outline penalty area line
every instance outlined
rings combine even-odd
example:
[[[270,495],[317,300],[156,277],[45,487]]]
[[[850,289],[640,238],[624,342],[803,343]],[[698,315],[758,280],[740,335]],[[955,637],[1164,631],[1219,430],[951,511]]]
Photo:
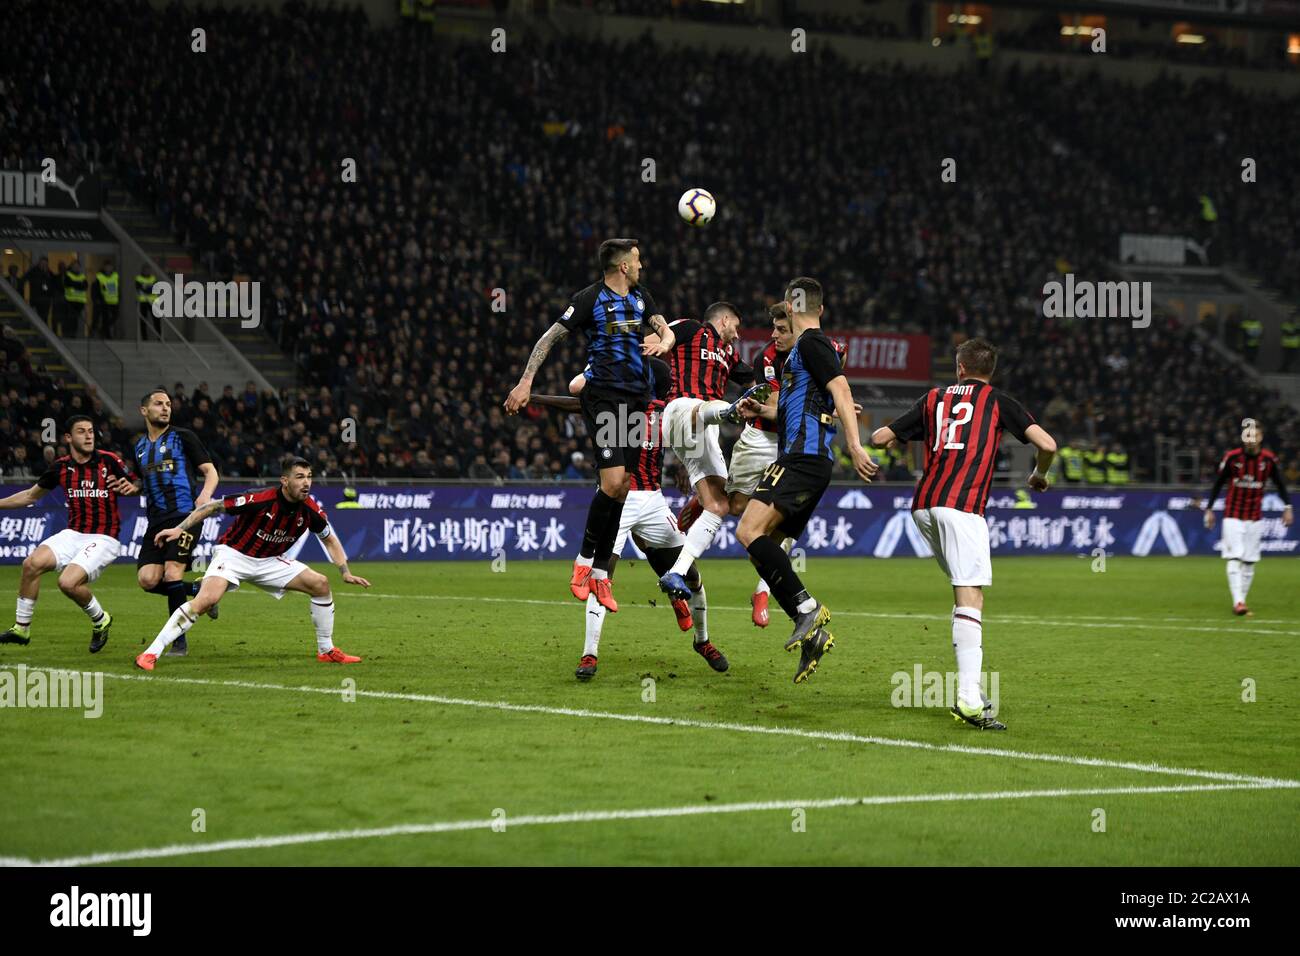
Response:
[[[544,815],[505,816],[489,818],[254,837],[205,843],[104,852],[55,859],[35,860],[18,857],[0,857],[0,866],[75,867],[320,843],[481,830],[508,830],[513,827],[581,824],[800,809],[807,810],[866,806],[1107,796],[1169,794],[1274,789],[1270,784],[1203,784],[1141,787],[1124,787],[894,795],[747,802],[617,810],[584,811]]]
[[[925,741],[788,727],[709,721],[683,717],[665,717],[543,705],[456,698],[441,695],[369,690],[347,689],[346,694],[377,700],[391,700],[512,712],[700,729],[712,731],[793,737],[805,739],[906,748],[925,751],[1141,772],[1280,788],[1300,788],[1300,781],[1226,772],[1169,767],[1153,762],[1147,763],[956,744],[937,744]],[[148,683],[152,682],[312,694],[342,697],[343,688],[286,685],[258,682],[104,672],[106,679]],[[30,669],[61,674],[62,669],[20,662],[0,664],[0,669],[22,663]]]

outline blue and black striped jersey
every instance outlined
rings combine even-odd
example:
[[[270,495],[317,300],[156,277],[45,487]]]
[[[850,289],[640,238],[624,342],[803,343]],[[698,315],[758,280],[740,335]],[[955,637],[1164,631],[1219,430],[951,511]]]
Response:
[[[190,430],[170,427],[154,440],[150,440],[147,434],[140,437],[134,447],[134,461],[142,482],[142,491],[147,501],[147,512],[150,523],[188,515],[196,507],[194,490],[198,466],[212,461],[197,436]]]
[[[782,369],[778,405],[778,433],[782,453],[787,455],[802,454],[831,458],[831,445],[836,432],[833,416],[834,403],[827,388],[828,383],[843,374],[840,356],[829,338],[818,328],[811,328],[802,333],[786,358]]]
[[[587,335],[588,363],[584,372],[589,384],[637,396],[648,402],[653,390],[653,373],[641,350],[643,323],[658,310],[649,292],[641,287],[631,289],[626,296],[619,296],[601,280],[576,293],[558,322],[570,331],[581,329]]]

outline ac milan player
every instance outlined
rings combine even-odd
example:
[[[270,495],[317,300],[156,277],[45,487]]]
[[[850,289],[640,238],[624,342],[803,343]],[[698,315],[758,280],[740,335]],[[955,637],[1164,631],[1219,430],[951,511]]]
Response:
[[[609,565],[611,579],[627,537],[631,535],[658,576],[677,559],[686,538],[678,529],[661,490],[663,447],[661,435],[661,417],[669,387],[669,376],[655,368],[656,394],[646,409],[646,432],[640,443],[640,454],[629,466],[630,485]],[[707,599],[697,567],[693,563],[685,577],[691,589],[690,600],[672,599],[672,606],[681,631],[694,630],[693,648],[715,671],[724,672],[729,666],[726,658],[709,640],[706,621]],[[579,680],[589,680],[596,674],[599,644],[607,610],[592,593],[587,596],[586,635],[583,654],[575,675]],[[578,410],[578,399],[560,396],[533,396],[531,400],[536,404],[568,410]],[[586,379],[580,375],[569,384],[570,392],[576,396],[585,387]],[[590,565],[592,554],[578,556],[577,563]],[[665,363],[652,360],[657,367]]]
[[[989,384],[996,365],[996,349],[983,339],[969,339],[955,350],[958,384],[933,388],[899,419],[873,433],[871,440],[876,447],[914,440],[925,440],[927,458],[912,501],[912,516],[953,588],[952,636],[958,667],[958,696],[952,711],[954,717],[981,729],[1004,730],[981,691],[983,587],[991,585],[991,562],[988,529],[984,513],[1003,431],[1037,448],[1036,465],[1027,482],[1035,490],[1046,490],[1048,483],[1045,477],[1057,450],[1053,439],[1016,400]]]
[[[319,662],[358,663],[362,659],[349,655],[333,645],[334,603],[327,578],[298,561],[284,556],[306,529],[316,534],[346,583],[370,588],[370,581],[350,573],[345,553],[320,505],[309,496],[312,480],[311,464],[298,457],[285,462],[279,487],[231,495],[197,509],[176,526],[158,532],[156,542],[159,547],[218,512],[228,512],[238,516],[218,542],[197,595],[174,612],[148,649],[136,658],[136,666],[151,672],[164,649],[191,628],[199,616],[219,601],[228,588],[251,582],[270,592],[278,600],[289,590],[307,593],[311,599],[310,610],[316,636]]]
[[[123,460],[115,453],[94,449],[95,431],[92,418],[78,415],[66,420],[63,434],[70,453],[54,460],[31,488],[0,500],[0,509],[24,508],[35,503],[56,486],[64,487],[68,510],[68,527],[45,540],[23,561],[15,624],[0,636],[0,643],[28,644],[42,574],[59,569],[58,587],[85,612],[93,624],[89,652],[98,653],[108,641],[112,619],[87,587],[120,554],[118,495],[132,493],[133,478]]]
[[[1204,520],[1206,528],[1214,528],[1213,504],[1221,488],[1227,485],[1220,553],[1225,560],[1234,613],[1240,616],[1254,616],[1246,604],[1256,565],[1261,556],[1262,506],[1265,484],[1272,477],[1284,504],[1283,521],[1288,528],[1293,522],[1293,514],[1276,455],[1262,446],[1263,430],[1256,420],[1247,418],[1242,423],[1242,446],[1227,451],[1220,463],[1216,480],[1205,505]]]
[[[672,355],[672,389],[663,416],[664,439],[684,465],[701,510],[691,521],[688,515],[686,540],[676,561],[660,578],[660,588],[675,599],[689,599],[690,589],[683,575],[710,545],[730,510],[724,482],[727,469],[719,442],[719,421],[739,421],[738,402],[729,404],[721,398],[730,379],[745,386],[753,382],[753,368],[741,362],[733,343],[738,338],[740,321],[738,310],[728,302],[715,302],[706,309],[700,322],[683,318],[669,325],[677,340]],[[761,404],[771,392],[771,385],[764,382],[750,388],[741,398],[752,398]]]

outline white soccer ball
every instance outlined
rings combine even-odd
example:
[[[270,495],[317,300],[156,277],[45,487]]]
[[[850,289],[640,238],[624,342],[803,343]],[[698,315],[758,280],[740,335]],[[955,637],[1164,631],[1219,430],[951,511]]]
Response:
[[[712,194],[703,188],[693,188],[687,190],[680,198],[678,204],[678,212],[682,219],[689,225],[696,227],[702,227],[711,221],[716,211],[716,202]]]

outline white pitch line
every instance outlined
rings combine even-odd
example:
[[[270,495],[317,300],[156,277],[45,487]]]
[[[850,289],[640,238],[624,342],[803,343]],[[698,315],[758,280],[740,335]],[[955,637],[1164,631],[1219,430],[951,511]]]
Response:
[[[796,728],[706,721],[683,717],[664,717],[551,706],[455,698],[440,695],[349,689],[347,693],[362,697],[555,716],[584,718],[731,732],[794,737],[806,739],[908,748],[919,750],[1124,770],[1280,788],[1300,788],[1300,781],[1225,772],[1168,767],[1155,763],[1144,763],[1078,756],[1006,750],[957,744],[936,744],[924,741],[863,735],[840,731],[821,731]],[[103,671],[108,679],[306,693],[340,697],[343,688],[327,688],[226,680],[122,674]],[[30,669],[61,674],[62,669],[38,665],[24,664]],[[0,664],[1,670],[19,662]]]
[[[575,607],[581,606],[575,601],[491,597],[456,595],[422,595],[335,591],[335,597],[362,598],[393,598],[411,600],[457,601],[465,603],[493,603]],[[1135,623],[1091,621],[1082,617],[1059,620],[1028,616],[994,614],[985,621],[1002,622],[1010,624],[1040,624],[1053,626],[1104,629],[1135,629]],[[924,622],[949,622],[951,615],[938,615],[836,610],[834,617],[856,617]],[[1236,634],[1243,631],[1228,627],[1199,626],[1176,623],[1159,624],[1143,622],[1137,628],[1169,630],[1183,632],[1229,633]],[[1300,637],[1300,630],[1280,630],[1244,625],[1245,633]],[[711,605],[708,610],[750,612],[751,607]],[[620,606],[636,609],[655,609],[650,606],[627,602]],[[1181,618],[1158,618],[1163,621],[1181,621]]]
[[[529,826],[573,824],[798,809],[828,809],[841,807],[1121,795],[1137,795],[1275,789],[1268,785],[1251,784],[1192,785],[921,794],[767,801],[619,810],[585,811],[545,815],[527,815],[400,825],[378,828],[326,831],[235,839],[204,844],[180,845],[93,854],[40,861],[16,857],[0,858],[0,866],[76,867],[141,860],[349,840],[493,829]]]

